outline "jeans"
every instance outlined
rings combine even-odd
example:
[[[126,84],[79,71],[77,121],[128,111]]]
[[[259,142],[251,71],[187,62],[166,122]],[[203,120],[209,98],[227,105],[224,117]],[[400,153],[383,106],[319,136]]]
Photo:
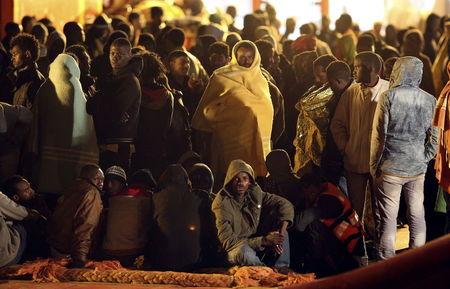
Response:
[[[397,220],[401,193],[404,192],[407,210],[407,216],[410,228],[410,233],[409,248],[415,248],[425,244],[426,238],[426,229],[424,203],[424,174],[412,177],[400,177],[384,174],[382,173],[376,180],[376,190],[377,200],[380,217],[380,233],[379,231],[380,240],[377,252],[379,259],[387,259],[395,255],[395,248]]]
[[[287,233],[283,243],[283,252],[281,255],[270,258],[273,256],[269,256],[272,252],[267,249],[261,252],[257,252],[252,248],[245,242],[244,242],[233,249],[227,254],[227,258],[230,263],[234,265],[245,266],[273,266],[277,268],[285,267],[289,267],[290,263],[290,257],[289,238]]]

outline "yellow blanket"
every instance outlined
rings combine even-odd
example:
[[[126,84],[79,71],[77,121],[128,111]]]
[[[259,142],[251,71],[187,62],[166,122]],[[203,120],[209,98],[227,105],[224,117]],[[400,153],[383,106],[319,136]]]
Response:
[[[192,120],[192,128],[212,133],[210,164],[213,172],[219,179],[225,175],[229,164],[232,160],[241,159],[250,164],[254,169],[257,176],[264,176],[268,173],[265,164],[265,158],[271,149],[270,139],[274,112],[270,97],[268,84],[260,70],[260,56],[254,44],[249,41],[241,41],[233,47],[232,59],[229,65],[216,70],[212,76]],[[248,68],[239,65],[236,58],[237,47],[244,42],[250,43],[255,48],[255,56],[252,65]]]

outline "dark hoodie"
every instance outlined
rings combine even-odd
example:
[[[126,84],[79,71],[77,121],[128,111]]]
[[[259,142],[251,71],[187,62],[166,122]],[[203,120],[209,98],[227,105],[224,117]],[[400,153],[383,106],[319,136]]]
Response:
[[[138,56],[133,56],[128,64],[116,73],[112,74],[98,82],[97,91],[92,98],[87,101],[87,112],[93,116],[98,142],[100,144],[133,143],[136,135],[138,123],[139,112],[139,108],[141,100],[141,89],[138,77],[143,67],[143,63],[142,58]]]
[[[289,157],[286,151],[282,150],[273,150],[266,156],[266,165],[270,174],[266,180],[265,190],[271,193],[284,197],[292,203],[296,209],[301,209],[304,205],[303,198],[301,192],[301,186],[300,179],[293,171]]]
[[[161,190],[153,195],[154,209],[153,219],[155,226],[151,233],[150,246],[148,252],[151,267],[156,269],[169,270],[188,270],[193,268],[200,262],[201,252],[201,241],[202,221],[199,212],[202,203],[201,199],[197,195],[192,193],[190,181],[186,172],[181,165],[170,165],[160,178],[159,186]]]

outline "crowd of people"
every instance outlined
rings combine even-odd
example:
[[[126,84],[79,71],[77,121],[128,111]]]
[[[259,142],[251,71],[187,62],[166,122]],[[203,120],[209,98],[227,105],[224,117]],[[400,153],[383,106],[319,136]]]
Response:
[[[232,265],[263,265],[326,276],[368,265],[369,261],[383,260],[395,256],[396,229],[405,214],[410,232],[409,248],[416,248],[437,235],[450,232],[450,224],[430,237],[426,227],[440,227],[432,217],[436,198],[450,212],[449,131],[450,19],[432,14],[427,18],[425,32],[413,27],[397,31],[393,25],[388,25],[383,36],[381,23],[375,23],[372,31],[361,32],[348,13],[337,18],[334,32],[324,15],[320,29],[313,22],[299,26],[300,36],[294,40],[290,38],[297,24],[293,18],[286,19],[286,32],[281,35],[275,9],[268,4],[266,8],[244,16],[244,28],[240,31],[233,23],[223,26],[219,15],[211,15],[209,24],[198,25],[195,45],[187,48],[185,30],[164,22],[164,11],[158,7],[151,8],[151,19],[145,24],[140,14],[98,16],[93,23],[84,27],[76,22],[66,22],[61,33],[48,18],[38,20],[26,15],[20,23],[7,23],[0,47],[0,261],[0,267],[44,257],[69,257],[71,267],[83,267],[89,259],[117,259],[125,266],[164,270],[192,271],[204,267],[220,267]],[[226,9],[231,19],[236,18],[236,7]]]

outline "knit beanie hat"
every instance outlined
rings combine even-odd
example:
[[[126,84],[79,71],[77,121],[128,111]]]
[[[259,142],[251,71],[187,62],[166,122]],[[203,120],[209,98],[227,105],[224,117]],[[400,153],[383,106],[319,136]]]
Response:
[[[127,178],[125,171],[120,167],[118,166],[111,166],[106,170],[105,177],[116,177],[123,181],[125,184],[127,180]]]

